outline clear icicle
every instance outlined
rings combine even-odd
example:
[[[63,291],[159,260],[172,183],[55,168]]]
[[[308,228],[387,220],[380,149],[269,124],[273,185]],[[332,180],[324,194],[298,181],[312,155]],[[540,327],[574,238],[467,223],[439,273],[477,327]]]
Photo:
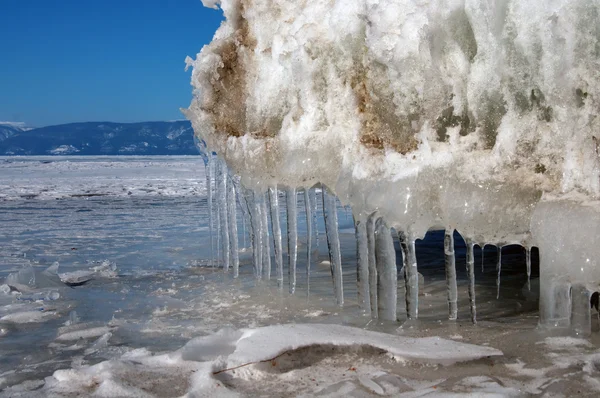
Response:
[[[475,289],[475,271],[474,248],[474,243],[470,239],[466,239],[467,259],[466,259],[468,275],[469,279],[469,295],[470,307],[471,319],[474,324],[476,323],[476,312]]]
[[[446,229],[445,233],[444,242],[445,263],[447,294],[449,317],[450,320],[456,320],[458,312],[457,301],[457,280],[455,260],[453,229]]]
[[[344,302],[343,293],[343,282],[340,245],[339,236],[336,197],[332,195],[323,187],[322,191],[327,241],[328,245],[332,277],[333,277],[334,293],[338,306],[343,306]]]
[[[526,247],[526,263],[527,279],[527,283],[528,289],[530,292],[531,288],[531,247],[527,246],[529,247]]]
[[[209,227],[210,251],[210,263],[213,267],[215,265],[214,260],[214,247],[213,224],[213,206],[212,189],[212,185],[213,165],[212,156],[207,155],[205,166],[206,181],[207,201],[207,208],[209,223],[208,221]]]
[[[306,272],[308,291],[310,290],[311,259],[312,249],[312,215],[309,190],[304,188],[304,199],[306,219],[307,237],[307,252]]]
[[[217,182],[217,199],[219,206],[220,223],[219,228],[221,239],[223,266],[225,271],[228,270],[230,263],[230,249],[228,221],[227,190],[227,169],[224,161],[220,160],[219,163],[220,164]]]
[[[251,233],[250,232],[253,256],[253,263],[255,278],[260,279],[262,275],[262,239],[260,215],[260,210],[255,197],[255,192],[244,188],[244,194],[248,208],[248,212],[250,217]]]
[[[263,252],[263,245],[262,218],[260,202],[259,194],[257,192],[253,192],[253,200],[252,205],[253,209],[252,216],[255,220],[253,223],[253,238],[256,242],[255,241],[256,249],[256,254],[257,266],[256,270],[258,279],[262,279],[263,271],[263,259],[264,261]]]
[[[310,189],[310,201],[312,213],[313,221],[313,226],[315,241],[315,259],[318,260],[319,233],[318,226],[318,218],[317,211],[318,213],[317,200],[316,189]]]
[[[297,241],[297,197],[295,188],[290,188],[286,190],[287,225],[288,239],[288,269],[289,291],[291,295],[295,292],[296,284],[296,274],[297,252],[298,248]]]
[[[261,221],[262,253],[263,275],[266,280],[270,280],[271,274],[271,261],[270,244],[268,226],[268,214],[266,200],[267,202],[267,193],[260,195],[260,205]]]
[[[242,223],[243,249],[247,248],[247,232],[251,232],[246,230],[247,228],[246,226],[250,224],[249,219],[249,215],[248,204],[246,200],[246,196],[243,194],[244,190],[243,190],[239,181],[239,177],[236,176],[232,176],[231,181],[234,185],[236,196],[237,201],[242,213],[241,219]]]
[[[359,219],[355,221],[355,230],[357,245],[357,287],[359,308],[368,313],[371,311],[369,288],[369,256],[367,230],[367,222],[363,219]]]
[[[376,319],[378,316],[378,300],[377,283],[378,279],[377,274],[375,247],[375,224],[377,217],[375,212],[368,217],[366,225],[367,244],[368,262],[368,286],[371,317]]]
[[[417,263],[415,245],[415,241],[412,235],[399,231],[399,237],[403,253],[404,263],[404,268],[405,284],[406,288],[405,292],[406,306],[406,310],[408,319],[418,319],[418,296],[419,292]]]
[[[215,197],[214,200],[215,204],[216,224],[216,245],[217,251],[215,261],[213,264],[214,266],[218,266],[221,256],[221,236],[220,227],[221,223],[220,218],[221,211],[220,210],[220,203],[218,199],[218,175],[220,166],[218,157],[214,167],[214,193]]]
[[[381,217],[376,223],[375,228],[376,258],[378,281],[378,318],[391,321],[397,321],[397,275],[395,250],[393,240],[390,230]]]
[[[497,272],[497,278],[496,282],[497,288],[497,297],[495,298],[499,299],[500,286],[501,282],[501,274],[502,254],[502,246],[498,244],[497,249],[497,254],[498,252],[496,268]]]
[[[239,276],[239,253],[237,221],[237,213],[236,190],[231,176],[227,185],[227,200],[228,222],[229,231],[230,251],[230,257],[233,270],[233,277],[236,278]]]
[[[247,247],[246,226],[246,220],[245,216],[243,216],[241,221],[243,222],[241,224],[242,228],[243,246],[241,246],[245,249]]]
[[[268,190],[269,196],[271,219],[271,224],[273,236],[274,250],[274,255],[276,267],[278,286],[282,288],[283,286],[283,271],[282,248],[282,241],[279,208],[279,200],[277,187],[270,187]]]
[[[242,248],[247,248],[246,227],[246,210],[244,209],[245,205],[242,203],[244,201],[242,200],[243,196],[239,194],[239,189],[238,185],[235,185],[236,196],[239,207],[242,211],[241,221],[242,233],[243,240],[242,243]],[[247,210],[247,205],[246,208]]]

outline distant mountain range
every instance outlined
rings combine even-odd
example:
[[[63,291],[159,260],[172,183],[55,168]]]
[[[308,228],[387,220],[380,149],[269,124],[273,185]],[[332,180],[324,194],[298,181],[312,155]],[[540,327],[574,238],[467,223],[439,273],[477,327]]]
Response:
[[[126,123],[96,122],[73,123],[37,128],[28,128],[23,123],[0,122],[0,156],[25,155],[198,155],[199,151],[194,144],[193,131],[189,121],[158,121],[154,122]]]

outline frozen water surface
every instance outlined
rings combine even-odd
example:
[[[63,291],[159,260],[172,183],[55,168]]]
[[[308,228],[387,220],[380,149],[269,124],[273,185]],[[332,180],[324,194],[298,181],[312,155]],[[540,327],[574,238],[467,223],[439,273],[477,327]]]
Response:
[[[344,307],[337,306],[326,239],[318,239],[318,257],[311,266],[309,293],[306,268],[307,233],[304,198],[313,196],[297,192],[297,266],[295,294],[288,293],[287,272],[283,272],[284,283],[255,277],[249,238],[239,228],[239,278],[224,272],[222,259],[212,259],[204,167],[201,158],[14,158],[0,163],[0,184],[10,187],[9,192],[43,192],[50,176],[61,175],[60,191],[32,196],[7,195],[0,203],[0,395],[9,397],[84,396],[224,396],[229,395],[420,396],[430,394],[597,396],[600,354],[597,332],[583,340],[561,332],[537,329],[538,253],[534,248],[531,255],[531,290],[527,285],[526,251],[518,245],[502,248],[502,286],[497,300],[496,248],[486,247],[484,270],[472,266],[477,294],[477,326],[471,323],[466,247],[459,234],[454,233],[457,282],[457,321],[448,321],[444,231],[428,233],[425,240],[416,240],[416,253],[419,264],[419,319],[407,321],[406,307],[397,305],[397,322],[373,319],[359,305],[357,285],[357,243],[353,221],[341,206],[337,207],[343,279]],[[315,233],[325,234],[321,190],[317,190],[316,207],[308,206],[318,216]],[[405,297],[402,279],[402,251],[398,240],[394,239],[398,272],[397,297]],[[77,193],[96,185],[95,171],[104,186],[97,196],[81,196]],[[287,230],[283,194],[278,208],[282,232]],[[282,265],[287,268],[287,247],[284,243]],[[158,195],[161,186],[169,186],[171,194]],[[131,195],[119,192],[124,186],[134,187]],[[150,168],[153,183],[139,168]],[[475,245],[475,260],[480,262],[481,250]],[[18,179],[17,166],[28,179]],[[154,191],[134,188],[150,184]],[[240,224],[245,211],[235,212]],[[598,319],[592,319],[594,331],[598,329]],[[106,169],[119,178],[107,178]]]

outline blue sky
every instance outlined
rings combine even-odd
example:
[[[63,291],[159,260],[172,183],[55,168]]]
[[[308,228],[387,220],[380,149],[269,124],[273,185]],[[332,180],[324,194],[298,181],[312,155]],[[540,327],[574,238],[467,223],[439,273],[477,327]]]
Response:
[[[221,11],[205,8],[199,0],[0,0],[0,121],[22,121],[34,126],[41,126],[81,121],[111,121],[124,122],[181,119],[180,107],[187,107],[191,101],[190,71],[184,72],[186,55],[194,57],[204,45],[210,42],[222,19]]]

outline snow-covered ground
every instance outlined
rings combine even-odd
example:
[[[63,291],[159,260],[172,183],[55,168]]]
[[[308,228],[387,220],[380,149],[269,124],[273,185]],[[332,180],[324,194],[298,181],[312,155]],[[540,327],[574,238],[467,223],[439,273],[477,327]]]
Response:
[[[240,279],[234,280],[219,268],[208,267],[209,248],[203,166],[200,158],[2,158],[0,176],[2,200],[0,206],[0,397],[133,396],[137,397],[212,396],[444,396],[597,396],[600,392],[600,343],[597,332],[587,339],[538,329],[536,279],[527,290],[522,252],[508,248],[503,253],[503,282],[496,300],[495,249],[487,248],[483,262],[477,250],[477,286],[478,326],[470,323],[463,249],[457,248],[457,268],[459,276],[459,320],[448,322],[444,281],[442,236],[433,234],[417,246],[422,283],[419,321],[406,323],[405,308],[398,307],[399,322],[380,322],[363,315],[357,307],[355,245],[351,216],[339,207],[345,297],[344,309],[335,305],[324,238],[319,241],[320,260],[312,266],[309,292],[305,275],[302,212],[299,208],[300,241],[297,291],[293,297],[278,288],[275,281],[256,283],[252,276],[250,244],[238,211],[241,254]],[[404,288],[399,284],[398,297],[404,297]],[[17,192],[39,192],[23,197]],[[97,195],[78,195],[89,190]],[[141,190],[149,184],[154,192]],[[123,194],[123,188],[133,191],[131,195]]]

